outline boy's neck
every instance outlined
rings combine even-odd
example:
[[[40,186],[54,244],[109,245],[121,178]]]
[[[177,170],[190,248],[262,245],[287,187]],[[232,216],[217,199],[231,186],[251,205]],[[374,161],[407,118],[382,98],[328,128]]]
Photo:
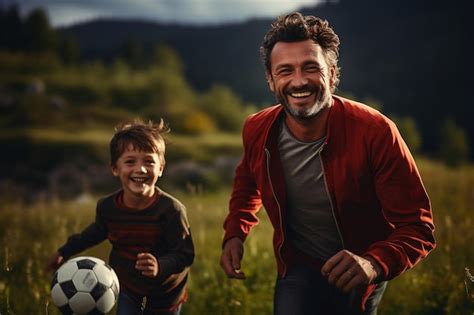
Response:
[[[123,192],[122,192],[120,200],[123,206],[130,209],[135,210],[142,210],[147,208],[151,206],[156,200],[159,194],[158,195],[158,191],[155,187],[153,194],[150,195],[152,196],[135,196],[127,194]]]

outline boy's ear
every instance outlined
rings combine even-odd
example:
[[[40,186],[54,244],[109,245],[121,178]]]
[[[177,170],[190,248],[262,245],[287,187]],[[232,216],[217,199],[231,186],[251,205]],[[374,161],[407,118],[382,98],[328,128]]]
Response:
[[[113,175],[113,176],[118,177],[119,175],[119,173],[117,167],[115,165],[111,165],[111,167],[110,165],[111,171]]]
[[[162,163],[159,170],[158,177],[161,177],[162,176],[165,164],[163,163]]]

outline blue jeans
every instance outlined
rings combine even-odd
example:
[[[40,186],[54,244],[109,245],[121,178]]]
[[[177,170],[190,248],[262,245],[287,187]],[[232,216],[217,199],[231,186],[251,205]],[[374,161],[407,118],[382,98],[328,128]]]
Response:
[[[157,314],[162,315],[180,315],[182,306],[181,303],[175,310],[171,311],[163,311],[158,313],[149,311],[145,308],[142,312],[142,301],[138,301],[134,299],[125,293],[124,292],[120,292],[118,300],[117,311],[116,315],[153,315]]]
[[[321,276],[320,271],[303,264],[297,264],[289,268],[286,277],[277,280],[275,288],[274,303],[274,315],[285,315],[289,314],[296,315],[337,314],[354,314],[377,315],[377,307],[381,299],[387,283],[383,282],[378,285],[365,304],[366,310],[363,312],[357,310],[357,300],[355,291],[348,294],[345,294],[334,286],[327,283],[327,280]]]

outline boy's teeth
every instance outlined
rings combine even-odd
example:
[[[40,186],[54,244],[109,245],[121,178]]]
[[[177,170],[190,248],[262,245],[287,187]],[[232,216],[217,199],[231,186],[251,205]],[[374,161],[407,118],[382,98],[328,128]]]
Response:
[[[139,182],[143,182],[147,179],[145,178],[132,178],[133,181]]]

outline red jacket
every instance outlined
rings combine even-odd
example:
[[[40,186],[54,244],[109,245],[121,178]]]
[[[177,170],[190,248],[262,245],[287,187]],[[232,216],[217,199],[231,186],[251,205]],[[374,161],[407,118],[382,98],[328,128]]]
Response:
[[[322,153],[323,168],[332,207],[343,242],[344,248],[358,255],[371,256],[383,269],[382,281],[391,279],[413,266],[423,258],[435,247],[433,218],[429,200],[413,158],[393,122],[374,109],[353,101],[334,96],[334,102],[329,113],[325,144]],[[253,114],[246,120],[243,131],[244,154],[236,170],[229,212],[224,224],[225,233],[224,242],[233,236],[244,240],[252,227],[258,223],[257,212],[263,204],[274,228],[273,242],[279,277],[286,275],[287,265],[294,260],[293,249],[285,234],[286,216],[286,197],[284,177],[277,144],[278,132],[278,117],[286,114],[280,104]]]

